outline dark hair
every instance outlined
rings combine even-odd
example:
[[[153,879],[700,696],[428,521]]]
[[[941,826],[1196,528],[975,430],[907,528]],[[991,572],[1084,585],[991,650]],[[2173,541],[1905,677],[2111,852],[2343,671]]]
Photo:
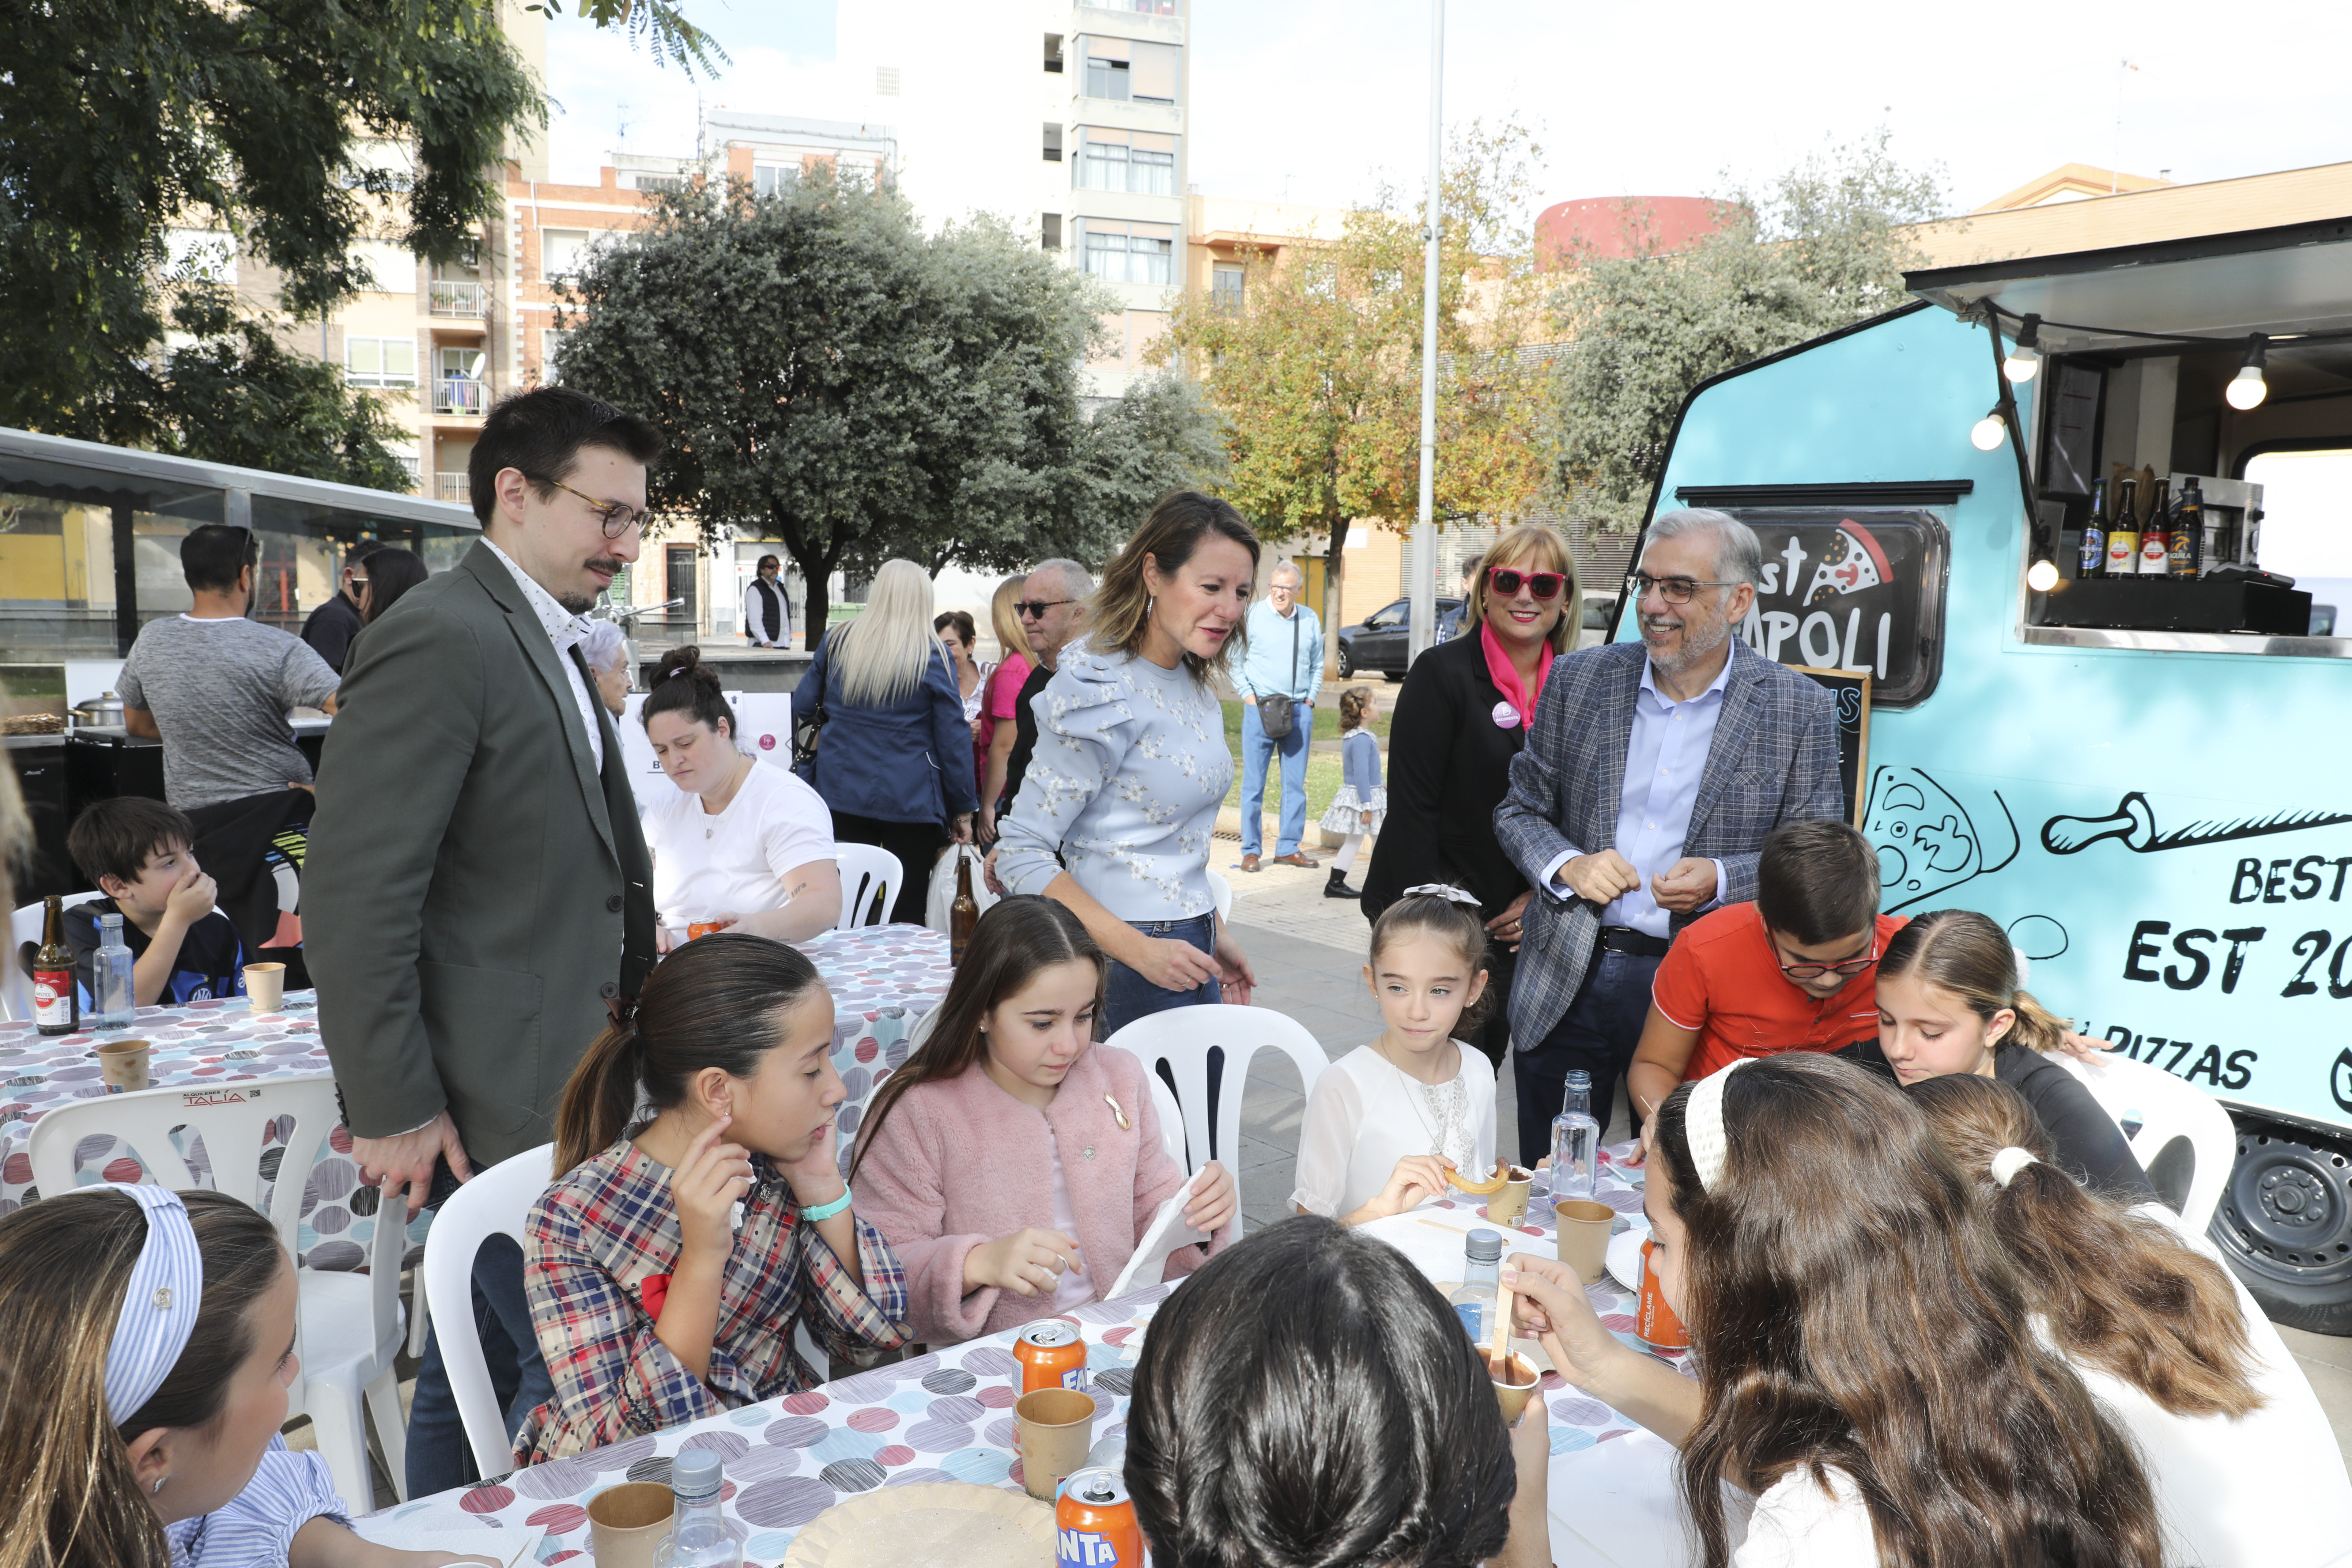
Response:
[[[142,875],[151,858],[175,847],[193,847],[196,832],[186,815],[161,801],[143,796],[123,795],[93,802],[84,809],[68,830],[67,845],[70,858],[95,887],[109,876],[133,882]]]
[[[1489,1375],[1444,1298],[1402,1253],[1370,1236],[1318,1215],[1284,1219],[1210,1259],[1158,1312],[1134,1373],[1125,1472],[1140,1527],[1160,1568],[1311,1568],[1360,1563],[1392,1568],[1471,1568],[1502,1551],[1517,1481],[1509,1440]]]
[[[1730,1554],[1721,1482],[1759,1494],[1789,1475],[1839,1469],[1852,1479],[1867,1506],[1881,1563],[1892,1568],[1952,1563],[2063,1563],[2158,1568],[2161,1544],[2152,1489],[2130,1440],[2106,1418],[2072,1370],[2034,1338],[2026,1290],[1966,1182],[1903,1092],[1856,1064],[1819,1055],[1788,1052],[1743,1063],[1720,1084],[1726,1156],[1722,1177],[1704,1189],[1696,1182],[1686,1118],[1694,1084],[1680,1085],[1657,1110],[1650,1182],[1685,1226],[1685,1312],[1704,1394],[1702,1419],[1683,1444],[1681,1486],[1706,1568],[1723,1568]]]
[[[555,494],[551,481],[567,478],[574,468],[582,447],[598,447],[617,451],[642,464],[651,464],[663,449],[663,439],[650,423],[576,389],[547,385],[505,397],[493,405],[478,437],[467,464],[472,508],[486,527],[496,509],[496,476],[509,467],[524,474],[543,501]]]
[[[94,1187],[45,1198],[0,1219],[0,1405],[16,1415],[0,1433],[0,1505],[12,1527],[0,1534],[0,1564],[16,1568],[163,1568],[171,1557],[160,1522],[131,1468],[127,1444],[154,1428],[198,1431],[220,1418],[235,1373],[256,1349],[251,1308],[290,1265],[268,1218],[236,1198],[205,1190],[182,1193],[203,1261],[203,1300],[189,1343],[158,1391],[119,1426],[110,1419],[104,1387],[105,1363],[132,1270],[148,1236],[148,1219],[133,1201],[118,1192]]]
[[[1343,689],[1339,700],[1339,710],[1341,731],[1349,731],[1363,726],[1364,713],[1375,699],[1370,686],[1358,685]]]
[[[1097,968],[1096,1007],[1099,1011],[1107,971],[1105,954],[1077,916],[1065,905],[1041,896],[1017,895],[1001,899],[981,916],[932,1021],[929,1036],[898,1069],[883,1079],[867,1108],[855,1140],[856,1155],[849,1172],[852,1182],[881,1127],[900,1099],[918,1084],[955,1079],[980,1062],[985,1052],[984,1021],[990,1010],[1024,987],[1040,970],[1063,963],[1085,960]]]
[[[1924,982],[1952,994],[1986,1023],[2003,1008],[2015,1012],[2015,1022],[2000,1040],[2042,1053],[2059,1049],[2069,1029],[2066,1022],[2053,1016],[2020,986],[2015,951],[2005,930],[1989,917],[1972,910],[1947,910],[1928,912],[1911,921],[1891,939],[1876,970],[1881,979],[1916,974]]]
[[[2255,1367],[2235,1290],[2221,1267],[2186,1246],[2158,1220],[2129,1214],[2118,1204],[2088,1192],[2058,1164],[2047,1132],[2018,1090],[1994,1078],[1956,1073],[1915,1083],[1906,1091],[1948,1154],[1976,1184],[2037,1309],[2049,1320],[2053,1341],[2075,1363],[2098,1368],[2137,1388],[2164,1409],[2180,1416],[2242,1418],[2266,1402],[2251,1382]],[[2003,1187],[1991,1177],[1991,1162],[2001,1148],[2023,1147],[2036,1157]]]
[[[933,618],[933,629],[935,633],[942,632],[951,626],[955,627],[967,653],[971,653],[976,642],[976,625],[974,617],[967,611],[959,609],[941,612]]]
[[[258,542],[250,529],[221,524],[205,524],[190,531],[182,541],[179,554],[187,587],[195,592],[235,590],[241,572],[258,563]]]
[[[660,660],[640,712],[640,720],[649,727],[651,718],[664,712],[680,712],[717,731],[724,725],[724,731],[731,740],[740,730],[734,712],[723,695],[719,672],[701,663],[698,646],[686,645],[671,648]]]
[[[589,1048],[565,1087],[557,1115],[555,1174],[558,1178],[620,1140],[630,1125],[640,1085],[656,1110],[682,1104],[693,1076],[714,1066],[739,1079],[755,1076],[764,1055],[781,1042],[781,1014],[825,991],[812,962],[794,947],[753,934],[722,931],[695,939],[663,960],[645,983],[632,1018],[609,1026]]]
[[[1873,930],[1878,911],[1881,889],[1877,851],[1863,835],[1840,820],[1822,819],[1785,823],[1773,830],[1764,840],[1759,859],[1756,906],[1766,925],[1805,945],[1825,943]]]
[[[394,547],[382,541],[373,539],[365,539],[354,542],[345,549],[343,565],[347,569],[360,564],[378,552]]]
[[[1097,649],[1139,654],[1149,625],[1151,596],[1145,574],[1147,560],[1163,574],[1172,574],[1187,563],[1205,538],[1216,534],[1242,545],[1249,555],[1254,574],[1262,553],[1258,537],[1231,503],[1192,490],[1179,490],[1158,501],[1108,567],[1089,605],[1090,640]],[[1197,678],[1225,664],[1234,647],[1246,640],[1246,618],[1237,624],[1213,660],[1203,660],[1187,650],[1181,661]]]
[[[755,573],[774,564],[781,572],[782,564],[781,558],[772,553],[761,555],[755,563]]]
[[[421,557],[405,548],[385,547],[370,555],[365,563],[369,599],[364,619],[370,625],[383,616],[406,592],[426,581],[430,574]]]
[[[1373,923],[1368,959],[1376,974],[1381,953],[1392,943],[1410,935],[1427,934],[1454,945],[1470,976],[1486,970],[1487,933],[1475,907],[1433,894],[1408,895],[1389,905]],[[1466,1034],[1478,1028],[1492,1001],[1492,986],[1465,1007],[1455,1027]]]

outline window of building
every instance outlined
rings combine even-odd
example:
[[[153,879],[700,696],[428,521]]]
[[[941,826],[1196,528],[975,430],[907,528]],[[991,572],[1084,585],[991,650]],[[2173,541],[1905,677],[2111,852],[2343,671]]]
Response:
[[[1059,250],[1062,247],[1062,215],[1057,213],[1046,213],[1042,216],[1042,248],[1048,250]]]
[[[1178,100],[1177,82],[1181,65],[1181,50],[1174,45],[1138,42],[1131,46],[1129,90],[1133,99],[1142,101],[1172,104]]]
[[[1075,182],[1079,188],[1163,195],[1176,195],[1176,138],[1167,135],[1087,126],[1081,131],[1082,142]]]
[[[371,387],[413,387],[416,384],[415,340],[405,337],[373,337],[346,336],[345,381],[349,385]]]
[[[580,229],[541,228],[541,277],[551,279],[568,278],[575,274],[584,258],[590,239],[588,231]]]
[[[1242,263],[1218,262],[1213,265],[1213,304],[1221,313],[1241,314],[1244,303],[1245,283],[1245,268]]]
[[[634,176],[634,187],[641,192],[657,192],[681,194],[688,190],[690,181],[685,174],[640,174]]]
[[[1130,45],[1126,39],[1086,38],[1086,79],[1084,91],[1086,96],[1118,101],[1130,100]]]
[[[1176,236],[1174,226],[1142,223],[1118,223],[1089,218],[1081,222],[1082,268],[1088,274],[1106,281],[1166,285],[1173,282],[1173,247]]]
[[[1179,14],[1177,0],[1088,0],[1089,4],[1100,5],[1106,8],[1150,16],[1173,16]]]
[[[571,333],[566,330],[546,329],[542,331],[541,363],[541,380],[549,384],[561,382],[561,354]]]
[[[356,239],[348,247],[348,258],[357,267],[364,268],[371,279],[366,288],[380,292],[412,294],[415,290],[416,258],[404,247],[386,241],[373,239]]]
[[[1064,155],[1064,128],[1059,122],[1047,122],[1043,125],[1043,156],[1045,161],[1062,162]]]
[[[878,96],[898,96],[900,92],[900,68],[893,66],[877,67],[877,83],[876,91]]]
[[[773,196],[787,193],[798,184],[801,171],[797,164],[755,163],[753,173],[755,194],[761,196]]]
[[[1064,70],[1063,35],[1050,34],[1044,35],[1044,70],[1053,74],[1062,74]]]

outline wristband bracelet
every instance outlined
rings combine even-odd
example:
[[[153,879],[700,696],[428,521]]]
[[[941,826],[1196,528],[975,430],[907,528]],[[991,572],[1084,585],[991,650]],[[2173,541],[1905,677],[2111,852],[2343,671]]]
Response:
[[[840,1214],[851,1206],[852,1195],[845,1184],[843,1194],[833,1201],[818,1207],[804,1207],[800,1216],[804,1220],[814,1223],[829,1219]]]

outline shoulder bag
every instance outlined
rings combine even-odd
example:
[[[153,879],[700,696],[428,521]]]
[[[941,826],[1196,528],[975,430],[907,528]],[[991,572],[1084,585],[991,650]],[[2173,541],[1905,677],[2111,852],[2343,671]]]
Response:
[[[1287,737],[1293,731],[1295,721],[1295,700],[1286,694],[1260,695],[1257,701],[1262,731],[1269,740],[1279,741]],[[1300,634],[1304,612],[1304,605],[1296,605],[1292,614],[1294,638],[1292,683],[1297,684]]]

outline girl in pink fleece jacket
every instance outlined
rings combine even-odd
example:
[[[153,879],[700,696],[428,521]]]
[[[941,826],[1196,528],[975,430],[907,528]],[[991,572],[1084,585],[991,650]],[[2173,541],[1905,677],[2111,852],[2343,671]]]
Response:
[[[1122,1272],[1156,1209],[1185,1183],[1185,1173],[1162,1149],[1153,1098],[1138,1058],[1093,1042],[1105,969],[1102,952],[1071,910],[1042,897],[1006,897],[981,918],[928,1039],[878,1089],[860,1131],[852,1172],[863,1215],[890,1243],[906,1270],[909,1336],[936,1346],[992,1333],[1092,1301]],[[1202,1168],[1183,1215],[1216,1252],[1231,1240],[1238,1191],[1232,1174],[1213,1161]],[[1187,1246],[1172,1255],[1162,1278],[1175,1278],[1199,1266],[1202,1250]]]

